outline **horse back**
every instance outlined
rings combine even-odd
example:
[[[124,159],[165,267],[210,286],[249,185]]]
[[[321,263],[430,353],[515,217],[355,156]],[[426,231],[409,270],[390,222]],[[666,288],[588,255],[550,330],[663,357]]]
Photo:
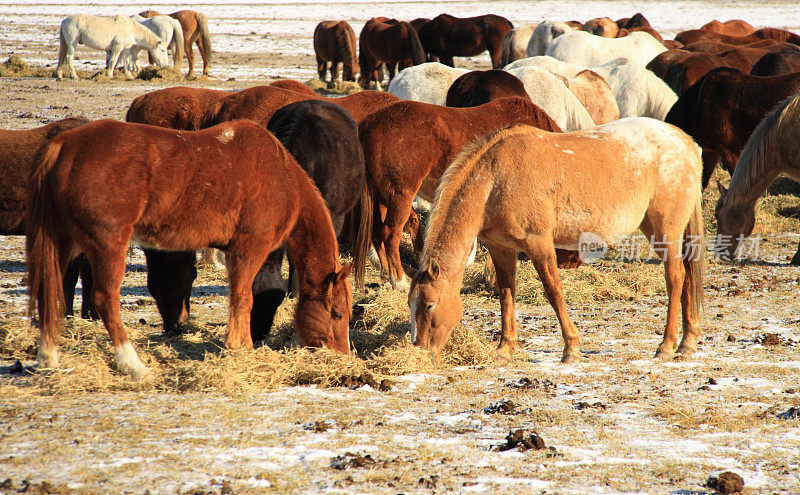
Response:
[[[197,130],[202,128],[203,119],[206,113],[219,99],[230,94],[229,92],[202,88],[194,88],[177,86],[147,93],[139,96],[133,100],[126,114],[126,121],[182,130]]]

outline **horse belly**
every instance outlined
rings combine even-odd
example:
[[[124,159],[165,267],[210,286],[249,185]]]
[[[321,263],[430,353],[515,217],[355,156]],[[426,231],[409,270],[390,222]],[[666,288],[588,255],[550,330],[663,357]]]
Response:
[[[591,208],[567,207],[558,212],[557,219],[557,225],[553,235],[555,248],[571,250],[577,250],[579,242],[582,236],[591,235],[599,237],[609,244],[615,244],[622,238],[634,232],[641,224],[650,203],[649,195],[636,195],[603,207],[595,206]]]

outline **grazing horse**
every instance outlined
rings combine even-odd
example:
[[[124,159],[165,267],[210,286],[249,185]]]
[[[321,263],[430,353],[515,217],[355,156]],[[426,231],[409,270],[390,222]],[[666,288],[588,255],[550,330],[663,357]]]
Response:
[[[666,50],[665,46],[646,32],[635,32],[622,38],[605,38],[581,31],[575,31],[556,38],[548,47],[545,54],[580,67],[589,67],[598,66],[620,57],[625,58],[644,66],[657,55]]]
[[[531,259],[561,326],[565,344],[561,362],[576,362],[581,359],[578,330],[567,313],[557,266],[556,247],[578,248],[584,233],[592,233],[609,244],[640,227],[664,261],[668,299],[666,329],[655,358],[666,360],[674,356],[678,335],[678,320],[683,309],[683,339],[677,352],[690,355],[696,348],[703,295],[703,257],[688,248],[702,245],[703,234],[700,181],[701,167],[700,152],[690,137],[673,127],[650,118],[625,119],[589,130],[557,135],[525,125],[513,126],[465,147],[442,177],[428,225],[420,269],[413,278],[408,298],[411,315],[413,343],[431,351],[437,359],[463,313],[459,295],[469,243],[476,234],[485,243],[495,265],[500,293],[502,333],[496,356],[510,360],[518,345],[514,306],[517,253],[522,251]]]
[[[500,67],[504,67],[514,61],[528,57],[527,48],[537,26],[537,24],[525,24],[516,27],[507,32],[503,38],[501,48]]]
[[[328,62],[331,64],[330,69],[331,82],[335,82],[338,78],[338,64],[342,62],[342,80],[349,81],[355,81],[355,77],[359,72],[359,67],[355,33],[350,25],[345,21],[322,21],[316,26],[313,37],[313,44],[316,56],[319,78],[324,81]]]
[[[457,78],[471,71],[465,69],[455,68],[436,62],[430,62],[404,69],[389,83],[388,92],[404,100],[411,100],[445,106],[447,93],[452,84]]]
[[[639,64],[623,58],[620,58],[590,69],[602,76],[611,88],[616,98],[621,117],[651,117],[662,121],[678,98],[676,94],[657,76]]]
[[[211,64],[212,48],[207,18],[204,14],[190,10],[181,10],[168,15],[179,21],[182,27],[184,42],[184,52],[187,58],[189,66],[187,77],[191,77],[194,70],[194,54],[192,50],[192,45],[196,43],[201,55],[203,62],[203,75],[208,77]],[[152,17],[160,14],[152,9],[138,14],[144,17]]]
[[[475,107],[500,98],[509,97],[519,97],[531,101],[523,83],[513,75],[505,71],[493,69],[484,71],[471,71],[461,76],[454,81],[447,93],[446,106],[451,107]]]
[[[363,88],[368,88],[371,81],[375,81],[379,91],[382,74],[379,70],[382,62],[386,64],[390,81],[394,78],[396,65],[401,70],[407,67],[426,63],[425,53],[416,30],[407,22],[396,22],[390,23],[388,18],[371,18],[363,27],[359,37],[359,63],[361,71],[359,83]]]
[[[620,19],[616,21],[616,23],[620,29],[625,29],[629,30],[642,27],[651,27],[649,21],[641,13],[637,13],[632,16],[633,17]]]
[[[295,80],[289,79],[279,79],[281,80],[274,81],[269,84],[269,86],[280,88],[286,90],[292,91],[312,96],[318,96],[318,94],[312,89],[306,85],[301,82]]]
[[[583,25],[582,30],[597,36],[609,38],[616,38],[620,29],[616,22],[607,17],[603,17],[601,18],[595,18],[588,21]]]
[[[77,117],[68,117],[37,128],[24,130],[0,130],[0,235],[25,235],[25,206],[26,188],[31,164],[38,149],[48,143],[61,133],[75,128],[90,121]],[[87,264],[83,256],[70,264],[64,277],[63,286],[65,293],[65,314],[69,316],[73,315],[73,304],[75,285],[80,272],[85,295],[91,293],[91,275],[86,270]],[[98,318],[89,297],[83,297],[80,314],[84,318]]]
[[[800,36],[789,31],[773,28],[762,28],[750,34],[742,36],[730,36],[703,29],[683,31],[674,38],[685,45],[700,41],[715,41],[737,45],[743,45],[766,39],[772,39],[777,41],[800,45]]]
[[[717,20],[713,20],[701,27],[700,29],[730,36],[745,36],[755,32],[755,28],[745,21],[736,19],[737,20],[729,20],[724,22],[724,23]]]
[[[70,77],[74,79],[79,78],[73,66],[74,52],[78,44],[84,44],[91,49],[106,51],[106,74],[108,78],[113,78],[113,70],[122,52],[136,46],[140,46],[150,53],[159,67],[165,67],[167,63],[167,46],[154,32],[137,22],[125,16],[118,15],[110,18],[81,14],[77,14],[65,18],[60,25],[59,36],[60,48],[56,76],[57,80],[63,80],[64,65],[68,69]],[[126,77],[133,78],[126,65],[124,69]]]
[[[795,180],[800,180],[800,156],[797,152],[797,144],[800,140],[800,96],[794,95],[784,100],[771,112],[767,114],[752,134],[742,152],[732,176],[729,190],[719,184],[720,194],[715,211],[718,229],[714,253],[725,259],[733,259],[743,239],[751,234],[755,223],[755,206],[771,182],[783,173]],[[791,265],[800,265],[800,246],[791,261]]]
[[[419,32],[419,36],[426,53],[439,58],[442,63],[449,66],[454,67],[453,56],[468,57],[477,55],[488,50],[492,63],[492,68],[497,69],[501,67],[500,61],[503,37],[514,27],[507,18],[491,14],[465,18],[460,18],[445,14],[440,14],[422,27]]]
[[[652,28],[648,27],[636,27],[638,28],[624,29],[620,29],[617,34],[617,38],[628,36],[632,33],[637,32],[644,32],[649,34],[657,40],[663,44],[663,38],[659,32]]]
[[[176,86],[146,93],[135,98],[129,107],[126,116],[126,121],[182,130],[201,130],[204,116],[211,106],[224,96],[231,94],[231,92],[208,89]]]
[[[751,76],[731,68],[718,68],[711,71],[681,96],[669,112],[665,120],[687,132],[703,149],[703,188],[707,186],[716,164],[721,158],[723,167],[732,174],[742,149],[762,118],[784,99],[800,91],[800,72],[772,77]]]
[[[507,71],[522,67],[533,66],[541,68],[562,76],[566,78],[571,78],[575,76],[584,69],[548,56],[542,55],[540,56],[534,56],[516,61],[510,64],[502,69]]]
[[[544,56],[548,46],[554,39],[568,32],[577,29],[566,23],[554,21],[545,21],[536,26],[527,48],[527,57]]]
[[[653,73],[663,80],[668,69],[674,64],[689,57],[692,53],[686,50],[680,49],[669,49],[655,57],[647,64],[645,68]]]
[[[182,28],[178,20],[171,17],[160,15],[148,18],[139,15],[135,15],[130,17],[135,21],[143,25],[155,33],[173,53],[173,59],[174,67],[179,71],[181,70],[184,56],[184,42]],[[138,57],[141,50],[140,46],[134,46],[129,49],[128,54],[134,70],[139,70],[138,63]]]
[[[698,41],[685,45],[684,49],[691,52],[703,52],[712,54],[716,54],[732,50],[744,48],[753,48],[774,49],[783,46],[783,42],[771,39],[764,39],[741,45],[731,44],[713,40]]]
[[[64,301],[59,280],[68,261],[77,252],[83,252],[91,263],[94,281],[92,299],[112,340],[117,368],[137,379],[147,372],[123,328],[119,312],[119,295],[125,269],[125,253],[131,239],[160,249],[186,251],[212,245],[226,250],[230,294],[230,314],[225,344],[229,348],[252,348],[249,326],[253,279],[270,252],[286,242],[298,273],[299,297],[294,326],[303,345],[331,347],[344,353],[349,353],[348,327],[352,294],[347,278],[351,266],[340,267],[337,242],[328,212],[317,188],[273,135],[252,122],[235,122],[200,131],[180,131],[103,119],[61,134],[38,152],[29,181],[26,250],[28,266],[29,311],[33,317],[37,305],[42,338],[38,353],[40,367],[57,367],[57,340]]]
[[[620,111],[614,93],[604,78],[592,70],[587,69],[580,72],[574,77],[565,79],[566,86],[581,103],[595,124],[600,125],[620,119]]]
[[[758,76],[776,76],[800,71],[800,50],[793,48],[789,49],[782,49],[770,52],[762,56],[753,66],[749,75]]]
[[[682,60],[671,65],[664,75],[663,79],[676,94],[680,95],[702,78],[706,74],[717,67],[727,67],[739,70],[745,73],[749,72],[752,66],[747,59],[736,51],[715,55],[704,53],[694,53]]]
[[[364,151],[367,174],[367,185],[361,204],[362,221],[359,227],[359,243],[355,254],[356,283],[362,284],[370,238],[379,256],[382,274],[388,277],[394,288],[401,289],[409,287],[399,256],[400,235],[411,211],[413,198],[417,195],[428,201],[433,199],[435,189],[446,168],[462,147],[478,136],[484,136],[499,128],[517,123],[526,123],[560,133],[558,126],[540,109],[522,98],[502,98],[477,107],[465,108],[451,108],[411,101],[399,102],[369,116],[359,123],[359,135]]]

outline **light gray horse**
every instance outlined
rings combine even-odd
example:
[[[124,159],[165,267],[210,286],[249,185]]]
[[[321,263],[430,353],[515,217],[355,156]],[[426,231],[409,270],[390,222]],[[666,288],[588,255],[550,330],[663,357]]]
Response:
[[[184,53],[184,40],[182,28],[178,20],[166,15],[157,15],[149,19],[137,14],[130,18],[143,25],[152,31],[172,50],[174,65],[176,69],[181,70]],[[129,58],[133,70],[139,71],[138,61],[139,53],[144,49],[140,46],[132,46],[125,54],[123,58]]]
[[[151,54],[157,65],[164,68],[168,63],[167,52],[167,46],[153,31],[125,16],[118,15],[111,18],[79,14],[67,17],[62,21],[60,29],[60,47],[58,65],[56,71],[56,79],[63,80],[63,65],[68,67],[71,78],[78,79],[77,74],[73,66],[74,52],[78,44],[83,44],[93,49],[106,51],[106,64],[107,74],[109,78],[113,77],[113,70],[122,52],[134,46],[140,46],[145,49]],[[126,67],[125,76],[132,79],[132,76]]]

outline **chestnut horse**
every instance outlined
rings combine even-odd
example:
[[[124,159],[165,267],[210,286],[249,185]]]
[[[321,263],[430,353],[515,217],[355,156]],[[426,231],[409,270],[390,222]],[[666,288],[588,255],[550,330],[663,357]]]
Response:
[[[520,97],[526,100],[531,101],[523,83],[516,77],[509,73],[502,70],[493,69],[484,71],[471,71],[457,78],[449,88],[446,98],[446,107],[475,107],[500,98],[509,97]]]
[[[527,123],[555,132],[561,131],[550,117],[533,104],[520,98],[502,98],[477,107],[465,108],[452,108],[412,101],[401,101],[372,114],[359,123],[359,135],[363,147],[367,172],[367,183],[361,203],[362,216],[355,257],[356,283],[362,284],[370,238],[379,256],[382,275],[388,277],[393,287],[401,290],[408,287],[399,253],[400,239],[404,225],[409,217],[415,195],[431,202],[442,174],[460,149],[478,136],[484,136],[501,127],[519,123]]]
[[[595,18],[590,20],[583,24],[582,30],[598,36],[609,38],[616,38],[620,29],[616,22],[607,17],[603,17],[601,18]]]
[[[716,33],[731,36],[745,36],[755,32],[755,28],[745,21],[736,19],[725,21],[724,23],[717,20],[713,20],[701,27],[701,29],[715,32]]]
[[[747,140],[762,118],[784,99],[800,91],[800,72],[772,77],[751,76],[731,68],[717,68],[707,74],[681,96],[669,112],[665,120],[687,132],[703,149],[703,188],[707,186],[716,164],[721,158],[723,167],[732,174],[740,153]]]
[[[92,298],[113,342],[117,368],[137,379],[147,372],[123,328],[119,312],[119,295],[125,269],[125,254],[130,239],[162,249],[184,251],[212,245],[226,250],[231,303],[226,344],[228,348],[252,348],[249,326],[253,279],[269,253],[286,242],[298,272],[299,298],[294,324],[303,345],[331,347],[349,353],[348,327],[352,294],[347,278],[351,266],[340,267],[337,242],[328,211],[316,187],[273,135],[252,122],[235,122],[200,131],[181,131],[101,119],[60,135],[38,152],[29,181],[26,250],[28,265],[29,311],[33,317],[37,305],[42,338],[38,353],[40,367],[57,367],[57,343],[64,299],[59,281],[67,262],[78,252],[83,252],[91,263],[94,281]]]
[[[293,91],[304,94],[312,96],[318,96],[318,94],[312,89],[303,83],[299,81],[290,79],[280,79],[270,83],[269,86],[280,88],[286,90]]]
[[[775,76],[800,71],[800,50],[792,48],[790,49],[782,49],[770,52],[761,57],[752,67],[750,74],[754,76]]]
[[[735,51],[714,55],[703,53],[692,53],[687,57],[671,65],[666,72],[663,79],[677,95],[681,95],[710,71],[719,67],[729,67],[746,73],[750,71],[752,64],[743,56]]]
[[[771,182],[783,173],[795,180],[800,180],[800,156],[797,152],[797,144],[800,140],[800,96],[794,95],[783,101],[765,117],[753,132],[742,152],[731,179],[729,190],[719,185],[720,195],[715,211],[718,227],[715,249],[717,255],[726,259],[733,259],[742,241],[751,234],[755,223],[755,206]],[[800,246],[791,261],[791,265],[800,265]]]
[[[789,31],[773,28],[763,28],[744,36],[730,36],[703,29],[684,31],[675,36],[675,40],[680,42],[685,45],[700,41],[715,41],[738,45],[743,45],[761,40],[768,39],[800,45],[800,36]]]
[[[211,59],[212,51],[210,35],[207,19],[204,14],[190,10],[181,10],[167,15],[178,20],[182,27],[184,42],[184,48],[189,66],[187,77],[191,77],[194,70],[194,55],[192,49],[192,44],[196,43],[201,55],[203,62],[203,75],[208,77],[211,64]],[[149,18],[161,14],[152,10],[148,10],[139,14],[143,17]]]
[[[369,88],[370,82],[375,81],[379,91],[382,78],[381,63],[385,63],[388,71],[390,81],[394,78],[396,65],[400,71],[407,67],[425,63],[426,59],[424,51],[416,30],[409,23],[390,20],[384,17],[370,19],[363,27],[359,39],[359,63],[361,71],[359,82],[363,88]]]
[[[203,117],[210,107],[225,95],[232,94],[229,92],[210,89],[176,86],[146,93],[135,98],[131,104],[126,114],[126,121],[182,130],[198,130],[202,128]]]
[[[453,56],[470,57],[488,50],[492,63],[492,68],[497,69],[501,68],[501,55],[503,38],[513,27],[512,23],[506,18],[491,14],[465,18],[460,18],[445,14],[440,14],[422,27],[419,32],[419,36],[426,53],[432,56],[438,57],[441,63],[454,67]]]
[[[345,21],[322,21],[316,26],[313,37],[313,44],[316,56],[318,73],[320,80],[324,81],[328,62],[331,64],[330,69],[331,82],[335,82],[339,78],[338,63],[342,62],[342,80],[355,81],[355,75],[359,72],[359,68],[355,34],[351,26]]]
[[[476,234],[485,243],[495,265],[500,293],[502,334],[497,352],[499,359],[510,359],[518,346],[514,306],[517,253],[522,251],[531,259],[560,324],[565,344],[561,362],[575,362],[581,359],[578,330],[567,313],[557,266],[556,247],[578,249],[585,233],[594,233],[596,237],[610,244],[640,227],[664,261],[668,299],[666,329],[655,358],[667,360],[674,356],[679,331],[678,322],[683,305],[683,339],[677,352],[692,354],[700,331],[700,309],[703,297],[703,252],[690,252],[690,246],[702,246],[701,165],[700,151],[688,135],[671,126],[649,118],[628,118],[592,129],[556,135],[527,125],[512,126],[466,147],[447,169],[436,191],[436,200],[430,216],[420,268],[412,281],[408,302],[411,312],[412,340],[438,357],[463,313],[459,295],[470,241]],[[692,242],[684,247],[683,237]]]

